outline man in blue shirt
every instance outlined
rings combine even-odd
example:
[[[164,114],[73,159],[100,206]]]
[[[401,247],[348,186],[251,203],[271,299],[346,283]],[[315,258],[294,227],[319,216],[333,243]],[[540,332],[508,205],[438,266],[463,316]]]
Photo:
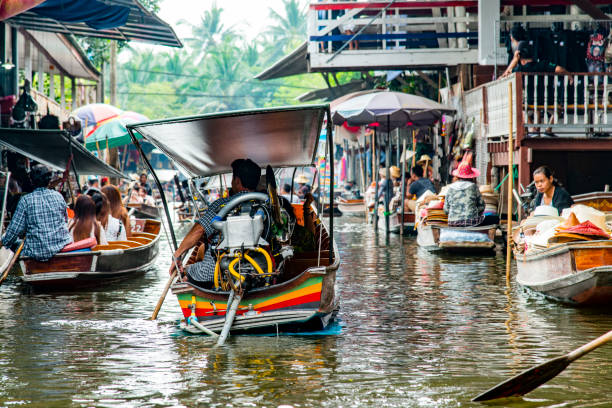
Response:
[[[11,247],[19,237],[26,236],[22,254],[40,261],[47,261],[67,245],[73,241],[67,226],[67,207],[63,197],[59,192],[47,188],[52,174],[48,168],[42,165],[36,165],[31,169],[30,176],[34,191],[21,198],[11,221],[0,243],[7,247]]]
[[[213,280],[216,261],[209,250],[210,240],[219,232],[212,227],[212,221],[222,207],[235,197],[242,194],[255,191],[259,182],[261,174],[261,169],[256,163],[249,159],[236,159],[231,165],[233,172],[230,197],[220,198],[212,203],[205,211],[202,217],[195,223],[174,254],[174,259],[179,263],[179,257],[197,244],[202,237],[205,241],[209,243],[206,247],[203,260],[187,266],[186,270],[188,280],[197,284],[204,284]],[[175,267],[175,262],[173,262],[168,273],[173,274]]]
[[[424,193],[428,190],[435,194],[436,192],[435,187],[431,181],[427,178],[423,178],[423,168],[417,165],[412,168],[411,173],[411,183],[409,189],[409,194],[415,195],[417,199]]]

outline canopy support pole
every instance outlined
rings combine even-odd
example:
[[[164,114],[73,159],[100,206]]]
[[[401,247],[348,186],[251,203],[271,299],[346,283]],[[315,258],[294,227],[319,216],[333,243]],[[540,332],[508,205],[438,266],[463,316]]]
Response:
[[[380,177],[380,173],[377,168],[380,162],[380,146],[378,146],[377,133],[375,127],[373,138],[375,147],[373,153],[373,170],[374,172],[373,176],[375,180],[374,215],[374,227],[377,232],[378,229],[378,219],[379,221],[378,212],[378,192]]]
[[[132,141],[138,150],[142,158],[152,175],[154,179],[161,196],[162,202],[168,223],[172,240],[173,247],[175,251],[178,247],[175,234],[172,223],[172,221],[164,191],[160,181],[144,152],[139,142],[133,133],[132,129],[128,127],[127,129]]]
[[[386,177],[386,183],[385,190],[383,193],[385,213],[385,234],[388,235],[389,233],[389,203],[391,194],[389,194],[389,190],[393,191],[393,185],[391,181],[390,175],[391,157],[391,148],[390,123],[390,117],[388,114],[387,119],[387,133],[385,155]]]
[[[82,193],[81,185],[80,185],[78,173],[77,173],[75,164],[73,159],[71,160],[69,159],[71,163],[72,170],[75,176],[76,183],[79,190],[79,193]],[[73,140],[71,135],[67,133],[66,134],[69,140],[69,158],[74,156],[73,155],[72,148]],[[68,186],[70,189],[71,192],[72,190],[70,186],[70,181],[68,178]]]
[[[402,196],[401,203],[401,210],[400,235],[404,235],[404,226],[405,206],[406,184],[405,173],[406,175],[406,140],[404,136],[402,139],[403,145],[403,149],[404,157],[401,164],[401,198]]]
[[[326,112],[327,118],[327,141],[329,154],[330,170],[330,178],[329,201],[330,208],[329,223],[329,264],[333,264],[333,239],[334,217],[334,150],[332,130],[332,121],[330,109],[328,105]]]

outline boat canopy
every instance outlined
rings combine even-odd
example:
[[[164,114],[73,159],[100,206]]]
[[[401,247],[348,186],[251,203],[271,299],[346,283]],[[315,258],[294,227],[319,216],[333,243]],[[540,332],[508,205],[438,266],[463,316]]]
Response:
[[[308,105],[310,106],[289,107],[227,112],[133,124],[126,126],[131,132],[136,131],[146,139],[161,150],[191,177],[209,176],[231,172],[231,164],[235,159],[250,158],[263,168],[269,164],[273,167],[292,167],[313,166],[323,121],[328,110],[328,105]]]
[[[58,170],[65,170],[68,165],[70,136],[63,130],[37,130],[10,128],[0,128],[0,146],[16,152]],[[79,175],[98,175],[127,178],[124,174],[115,169],[96,157],[77,141],[73,140],[72,147],[73,160],[76,171]]]

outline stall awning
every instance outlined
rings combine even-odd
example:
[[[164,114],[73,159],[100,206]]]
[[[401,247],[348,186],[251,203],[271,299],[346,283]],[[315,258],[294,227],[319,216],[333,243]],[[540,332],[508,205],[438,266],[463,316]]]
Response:
[[[5,20],[9,24],[30,30],[34,30],[126,41],[142,41],[167,46],[182,47],[182,44],[171,27],[155,15],[149,12],[135,0],[48,0],[25,12]]]
[[[68,164],[69,150],[69,137],[66,132],[59,130],[37,130],[6,128],[0,128],[0,146],[16,152],[58,170],[65,170]],[[84,146],[73,140],[72,149],[73,159],[77,173],[81,175],[98,175],[125,178],[129,178],[86,150]]]
[[[308,72],[307,49],[307,43],[305,42],[290,54],[284,57],[273,65],[254,77],[257,79],[262,80],[266,80],[307,73]]]
[[[231,164],[235,159],[250,158],[262,167],[269,164],[273,167],[296,167],[309,166],[313,164],[324,117],[328,109],[328,105],[311,105],[305,106],[262,109],[257,110],[228,112],[127,125],[128,129],[135,130],[164,153],[187,174],[193,177],[206,176],[231,172]]]

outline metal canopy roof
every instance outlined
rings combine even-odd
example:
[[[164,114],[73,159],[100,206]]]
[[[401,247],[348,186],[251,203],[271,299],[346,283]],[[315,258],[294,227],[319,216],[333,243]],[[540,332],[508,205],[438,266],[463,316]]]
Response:
[[[82,36],[129,41],[140,41],[175,47],[182,47],[182,44],[171,27],[157,16],[147,11],[135,0],[104,0],[105,4],[129,7],[130,11],[127,21],[124,25],[116,28],[99,30],[90,27],[83,23],[62,22],[37,14],[31,10],[17,15],[4,21],[14,26],[22,27],[26,29]]]
[[[128,129],[137,131],[147,140],[164,152],[174,163],[183,169],[185,173],[193,177],[220,174],[231,172],[231,163],[237,158],[250,158],[262,167],[269,164],[273,167],[292,167],[311,166],[314,162],[318,142],[324,118],[328,109],[328,105],[309,105],[311,106],[290,107],[228,112],[127,125]]]
[[[53,168],[57,170],[65,170],[68,164],[69,150],[69,137],[65,131],[57,130],[37,130],[6,128],[0,128],[0,145]],[[74,141],[72,145],[73,160],[78,175],[103,175],[115,177],[129,178],[123,174],[96,157],[88,151],[78,142]]]
[[[307,73],[308,72],[307,49],[307,43],[305,42],[288,55],[282,58],[271,66],[254,77],[257,79],[262,80],[266,80]]]

